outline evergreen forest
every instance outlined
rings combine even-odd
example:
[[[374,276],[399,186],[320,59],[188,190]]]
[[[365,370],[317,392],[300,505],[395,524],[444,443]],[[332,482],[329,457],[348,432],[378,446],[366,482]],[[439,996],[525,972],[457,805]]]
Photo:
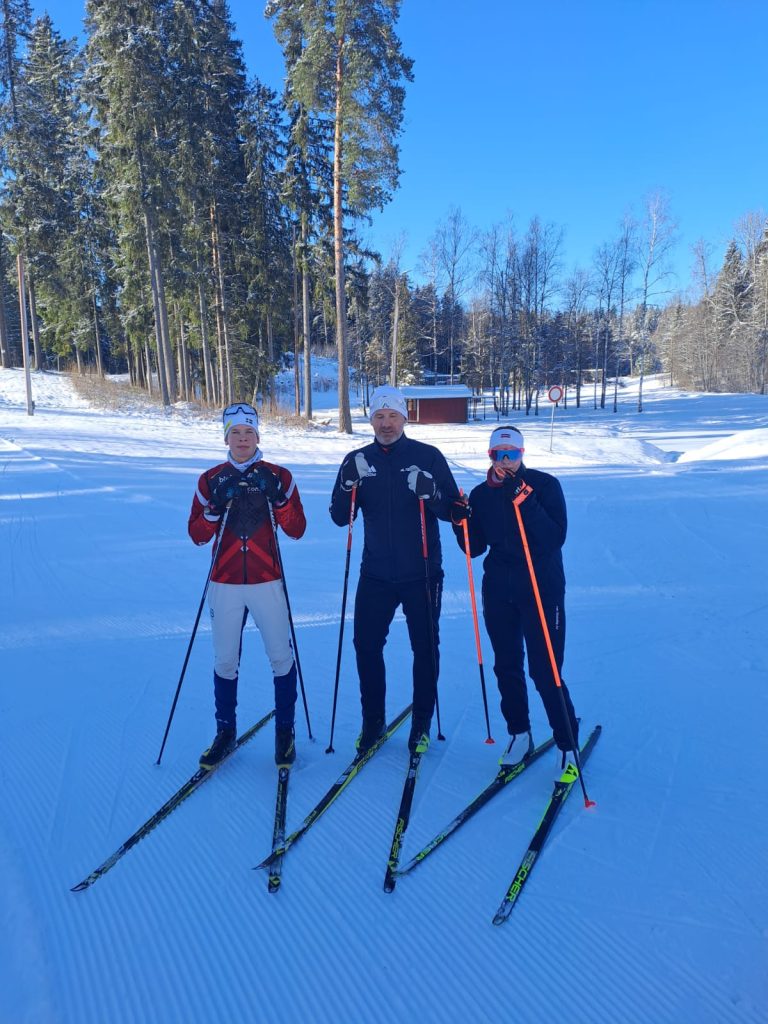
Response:
[[[695,278],[681,293],[669,268],[676,240],[675,214],[663,189],[644,195],[584,267],[565,270],[563,227],[536,216],[523,226],[506,214],[490,229],[478,230],[462,215],[460,197],[423,244],[418,276],[402,270],[399,251],[373,252],[362,244],[362,230],[394,194],[401,174],[399,142],[413,67],[396,32],[401,0],[270,0],[265,9],[285,60],[285,87],[281,96],[248,73],[226,0],[86,0],[83,40],[63,38],[47,15],[33,20],[29,0],[0,0],[0,366],[52,369],[95,375],[122,374],[169,406],[180,401],[216,406],[237,398],[276,407],[275,374],[291,366],[295,380],[291,413],[312,417],[312,354],[333,354],[339,362],[339,429],[352,431],[347,382],[351,373],[365,389],[380,383],[462,383],[493,398],[499,411],[535,412],[546,387],[562,384],[566,402],[616,409],[621,378],[628,375],[643,376],[664,371],[671,383],[693,390],[765,393],[768,355],[768,227],[761,213],[745,213],[719,266],[704,239],[695,248]]]

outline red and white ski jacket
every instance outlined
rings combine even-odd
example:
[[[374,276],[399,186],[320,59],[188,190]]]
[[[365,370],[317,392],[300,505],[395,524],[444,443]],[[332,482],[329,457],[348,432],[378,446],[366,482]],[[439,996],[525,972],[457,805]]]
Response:
[[[268,502],[254,480],[239,489],[237,497],[231,504],[221,543],[221,547],[211,579],[215,582],[233,584],[255,584],[281,579],[280,567]],[[219,529],[221,517],[214,514],[208,506],[211,499],[211,481],[228,476],[236,483],[247,477],[251,464],[244,473],[228,460],[204,472],[199,478],[188,522],[188,533],[197,545],[207,544]],[[256,465],[266,468],[279,477],[288,500],[280,507],[273,509],[276,523],[288,536],[298,540],[305,532],[306,520],[297,487],[289,469],[261,460]]]

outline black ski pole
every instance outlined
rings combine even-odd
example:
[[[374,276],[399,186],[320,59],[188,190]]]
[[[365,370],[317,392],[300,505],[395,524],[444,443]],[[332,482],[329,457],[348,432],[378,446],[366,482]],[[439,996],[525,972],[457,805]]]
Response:
[[[346,559],[341,608],[341,616],[335,678],[330,736],[329,743],[325,753],[334,753],[333,740],[335,724],[342,652],[342,647],[345,619],[352,542],[353,526],[355,516],[357,484],[354,484],[351,489],[350,504],[350,513],[346,554]]]
[[[270,519],[275,547],[287,609],[294,653],[307,726],[309,739],[314,740],[311,728],[307,701],[296,636],[281,553],[278,538],[273,506],[270,502]]]
[[[428,611],[430,634],[430,645],[432,661],[433,677],[435,692],[435,706],[438,734],[436,738],[440,741],[445,741],[445,737],[442,732],[441,725],[438,692],[438,678],[435,645],[434,614],[429,572],[428,549],[424,499],[419,498],[423,559],[424,557],[426,597]]]
[[[570,717],[567,707],[549,630],[546,620],[535,571],[519,506],[514,499],[513,503],[517,520],[542,629],[552,668],[554,680],[560,696],[562,711],[568,733],[568,737],[578,773],[580,784],[583,793],[585,807],[595,806],[595,802],[589,799],[583,777],[580,755],[573,731]]]
[[[470,545],[468,523],[466,517],[462,520],[465,554],[466,558],[472,615],[473,619],[476,648],[480,677],[481,688],[487,731],[486,744],[494,744],[495,740],[491,737],[488,704],[478,619],[473,573],[471,561]],[[463,497],[464,493],[461,489],[459,494]]]
[[[169,732],[174,715],[191,652],[206,598],[211,578],[219,557],[224,532],[229,514],[231,503],[227,505],[218,533],[215,550],[213,554],[210,566],[188,646],[164,734],[156,765],[160,765]]]

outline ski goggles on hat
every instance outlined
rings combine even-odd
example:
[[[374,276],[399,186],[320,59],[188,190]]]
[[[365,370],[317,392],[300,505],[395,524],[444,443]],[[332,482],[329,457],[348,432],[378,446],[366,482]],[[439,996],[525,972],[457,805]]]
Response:
[[[237,414],[243,413],[241,414],[256,416],[258,415],[255,409],[250,404],[244,403],[237,403],[227,407],[223,413],[222,419],[225,420]]]
[[[257,411],[250,405],[246,403],[236,403],[229,406],[224,410],[222,418],[225,442],[227,438],[230,430],[235,426],[245,426],[250,427],[258,432],[259,423]]]
[[[525,448],[511,448],[503,449],[497,448],[489,450],[489,455],[492,460],[497,462],[505,460],[516,461],[522,458]]]

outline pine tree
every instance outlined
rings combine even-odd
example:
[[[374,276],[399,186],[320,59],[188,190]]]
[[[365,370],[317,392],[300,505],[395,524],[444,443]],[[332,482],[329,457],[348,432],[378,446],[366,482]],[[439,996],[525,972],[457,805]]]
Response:
[[[29,0],[0,0],[0,98],[2,102],[2,121],[4,129],[2,142],[7,165],[15,182],[23,175],[24,157],[19,141],[20,123],[17,95],[21,74],[20,43],[27,38],[31,24],[31,9]],[[9,223],[11,239],[11,252],[17,256],[20,283],[19,294],[20,322],[23,315],[22,343],[25,344],[27,313],[25,289],[21,286],[25,273],[26,251],[25,226],[17,216],[12,201],[5,196],[5,204],[10,209]],[[4,307],[0,327],[0,351],[4,365],[10,365],[10,353],[8,340],[5,332],[6,320]],[[39,369],[39,352],[35,352],[35,367]],[[27,354],[25,350],[22,356],[26,367]],[[7,188],[8,180],[3,183]]]
[[[176,401],[176,381],[165,291],[165,259],[163,231],[163,211],[174,191],[169,176],[169,160],[176,144],[166,114],[171,107],[166,59],[171,0],[131,0],[119,5],[106,0],[88,0],[86,23],[87,36],[88,88],[100,126],[99,154],[105,180],[109,180],[108,197],[115,223],[125,288],[124,298],[140,299],[146,293],[142,282],[135,289],[129,279],[143,267],[151,292],[158,374],[164,404]],[[139,309],[121,308],[126,324],[136,320]],[[140,259],[139,236],[143,235],[145,258]]]
[[[336,332],[339,373],[339,428],[351,434],[348,382],[344,216],[360,217],[385,204],[398,182],[399,172],[397,140],[401,127],[405,94],[403,80],[412,80],[412,62],[403,55],[395,30],[401,0],[274,0],[267,6],[267,15],[275,18],[277,37],[300,36],[305,44],[300,57],[287,67],[293,95],[304,107],[332,125],[334,134],[333,195]]]

